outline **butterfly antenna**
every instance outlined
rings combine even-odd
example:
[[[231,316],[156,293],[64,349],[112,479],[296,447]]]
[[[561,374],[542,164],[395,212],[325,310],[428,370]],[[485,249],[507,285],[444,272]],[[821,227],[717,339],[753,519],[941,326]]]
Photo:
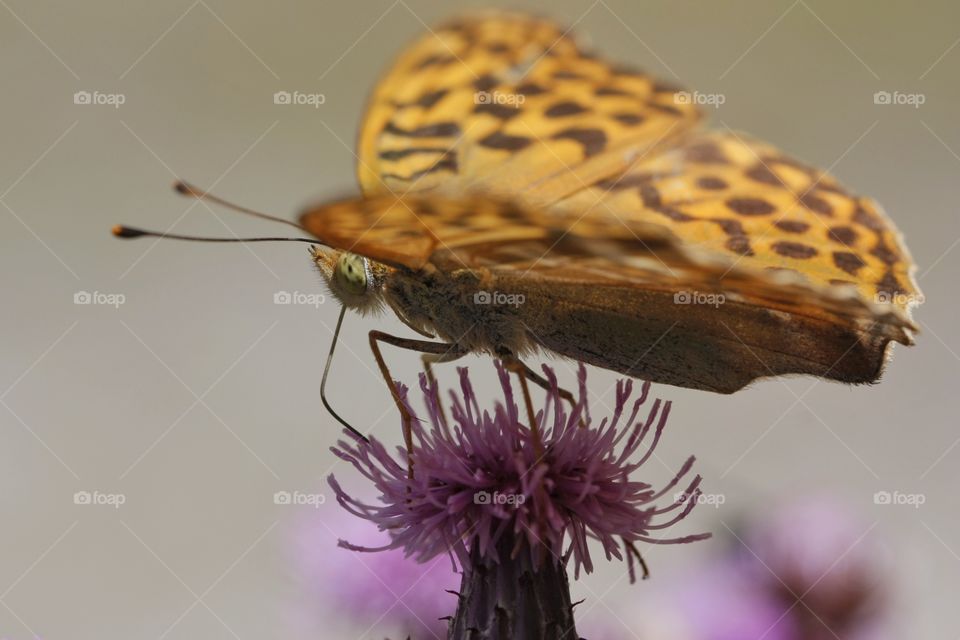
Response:
[[[273,221],[292,226],[300,230],[305,230],[302,226],[294,222],[280,217],[258,212],[248,208],[232,203],[181,180],[174,183],[174,190],[181,194],[201,200],[206,200],[220,205],[234,211],[262,219]]]
[[[368,438],[362,434],[337,414],[328,402],[326,395],[326,385],[336,346],[346,310],[346,306],[342,306],[337,322],[325,365],[321,383],[321,401],[328,412],[342,425],[357,438],[365,442],[369,442]]]
[[[318,239],[310,238],[284,237],[260,237],[238,238],[224,238],[184,235],[146,230],[122,225],[115,225],[111,230],[114,236],[126,239],[142,237],[151,237],[200,242],[231,243],[260,242],[302,242],[317,245],[323,244]]]

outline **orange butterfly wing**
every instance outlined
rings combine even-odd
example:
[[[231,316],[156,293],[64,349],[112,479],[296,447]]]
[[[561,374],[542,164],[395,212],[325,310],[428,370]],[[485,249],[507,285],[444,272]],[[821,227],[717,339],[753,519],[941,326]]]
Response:
[[[453,192],[472,190],[503,196],[525,191],[550,201],[570,194],[570,190],[624,170],[640,154],[652,152],[695,124],[701,116],[694,105],[678,103],[673,89],[642,73],[605,62],[580,48],[569,34],[551,22],[523,15],[490,13],[444,24],[407,48],[376,87],[360,131],[358,177],[364,194],[426,190],[441,186]]]
[[[901,311],[907,328],[910,309],[923,299],[913,278],[914,264],[898,230],[873,200],[852,194],[828,174],[791,159],[772,146],[732,132],[708,132],[689,136],[673,149],[639,163],[621,175],[580,192],[564,203],[568,206],[599,212],[617,211],[631,219],[660,224],[670,229],[686,245],[730,258],[739,266],[759,273],[777,270],[814,286],[853,289],[863,301],[892,306]]]

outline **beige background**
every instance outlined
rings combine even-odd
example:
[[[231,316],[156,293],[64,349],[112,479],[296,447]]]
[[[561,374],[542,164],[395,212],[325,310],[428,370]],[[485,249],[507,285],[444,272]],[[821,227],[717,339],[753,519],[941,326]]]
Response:
[[[216,235],[277,233],[280,228],[185,202],[168,189],[176,174],[251,207],[290,216],[309,200],[354,190],[352,146],[364,99],[382,67],[403,44],[452,10],[451,3],[410,0],[244,3],[213,0],[50,2],[0,0],[0,74],[3,90],[0,148],[0,275],[3,290],[0,429],[0,638],[318,638],[292,619],[301,598],[286,554],[293,508],[272,503],[277,490],[324,491],[327,472],[350,473],[327,452],[337,430],[320,405],[317,385],[337,308],[273,305],[275,291],[322,292],[302,246],[205,246],[116,241],[107,232],[114,222]],[[671,466],[696,453],[709,490],[727,497],[721,510],[701,509],[682,529],[724,531],[741,513],[814,490],[837,494],[861,514],[897,571],[891,583],[911,638],[956,638],[960,541],[955,470],[960,459],[955,404],[960,367],[956,288],[960,235],[955,186],[959,178],[960,13],[955,2],[656,1],[515,2],[574,24],[605,53],[727,100],[712,116],[714,124],[749,131],[812,163],[828,167],[850,186],[879,198],[906,234],[928,302],[917,315],[924,331],[914,349],[900,349],[881,386],[854,389],[805,379],[765,382],[730,398],[660,387],[658,393],[677,402],[659,458]],[[373,375],[364,333],[376,325],[404,333],[396,321],[349,318],[331,390],[342,413],[387,439],[399,435],[386,392]],[[622,580],[597,602],[622,574],[622,565],[605,565],[576,590],[606,616],[619,598],[645,599],[657,580],[627,590]],[[668,580],[719,541],[694,548],[660,547],[647,552],[657,576]],[[882,490],[924,494],[923,507],[874,506],[873,493]],[[322,108],[273,105],[277,90],[325,94]],[[873,93],[881,90],[924,94],[922,107],[874,105]],[[73,504],[73,493],[84,490],[125,495],[122,508]],[[81,90],[124,94],[123,106],[74,105],[72,95]],[[122,307],[73,304],[77,291],[123,294]],[[390,353],[399,375],[411,379],[419,362],[414,355]],[[613,375],[594,371],[591,385],[598,393],[613,384]],[[342,637],[379,637],[345,629]],[[488,368],[475,365],[478,377],[490,381]]]

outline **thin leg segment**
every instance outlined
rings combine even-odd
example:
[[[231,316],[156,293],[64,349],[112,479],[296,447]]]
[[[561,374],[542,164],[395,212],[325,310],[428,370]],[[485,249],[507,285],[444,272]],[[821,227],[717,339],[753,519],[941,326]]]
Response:
[[[441,362],[465,355],[470,352],[460,345],[419,340],[398,337],[375,329],[369,333],[370,346],[380,371],[391,393],[393,399],[403,421],[403,436],[408,455],[408,476],[413,478],[413,468],[412,453],[413,449],[412,426],[412,417],[401,400],[399,392],[385,361],[380,348],[380,342],[404,349],[437,356]]]
[[[526,377],[532,382],[543,389],[548,392],[552,390],[549,381],[527,365],[521,361],[516,360],[517,364],[523,367]],[[575,407],[577,402],[575,396],[569,391],[562,388],[558,388],[558,393],[561,398],[570,403],[571,407]]]
[[[448,424],[441,400],[439,387],[436,384],[436,379],[434,375],[432,365],[454,361],[462,357],[466,354],[461,352],[454,353],[453,352],[444,355],[426,354],[422,354],[421,358],[425,374],[428,381],[432,387],[436,388],[436,392],[434,398],[437,406],[437,410],[442,424],[447,428]]]
[[[502,350],[499,354],[505,365],[509,367],[511,371],[516,372],[519,377],[522,372],[524,378],[528,379],[535,384],[548,392],[553,391],[549,381],[520,360],[515,355],[508,351]],[[558,388],[558,394],[560,398],[568,402],[572,408],[576,408],[577,400],[571,392],[562,388]],[[585,427],[586,425],[582,417],[579,419],[579,427]],[[521,378],[522,384],[526,383]]]

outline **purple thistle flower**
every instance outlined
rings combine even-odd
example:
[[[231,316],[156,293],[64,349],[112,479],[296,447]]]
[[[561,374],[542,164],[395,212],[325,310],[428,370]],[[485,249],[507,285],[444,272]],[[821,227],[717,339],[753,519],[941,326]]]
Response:
[[[677,487],[690,470],[695,458],[689,458],[672,480],[659,490],[630,476],[650,458],[661,437],[671,406],[656,399],[644,419],[637,419],[651,385],[643,383],[640,396],[627,411],[633,381],[617,382],[615,414],[597,427],[590,426],[585,367],[579,366],[579,398],[571,411],[565,411],[553,371],[543,367],[551,386],[543,409],[537,413],[538,431],[522,424],[506,369],[496,364],[504,398],[491,413],[480,409],[466,369],[459,369],[462,398],[452,393],[452,429],[437,404],[437,389],[421,375],[420,384],[428,411],[429,426],[416,419],[413,423],[413,478],[408,477],[407,452],[399,446],[394,456],[377,440],[338,443],[332,450],[372,482],[380,493],[380,504],[368,504],[348,495],[331,474],[328,480],[342,506],[355,515],[371,521],[390,534],[391,542],[381,547],[358,546],[342,540],[341,546],[363,552],[399,548],[422,563],[442,553],[450,553],[462,567],[470,567],[478,557],[496,559],[508,543],[510,559],[526,553],[533,568],[551,556],[566,563],[572,556],[577,573],[594,569],[587,538],[598,540],[607,559],[627,557],[632,573],[632,544],[638,542],[665,544],[690,542],[707,538],[709,533],[661,540],[657,535],[687,515],[696,504],[701,478],[696,476],[677,499],[659,508],[655,503]],[[401,397],[413,415],[405,387],[401,387]],[[642,454],[631,460],[649,439]]]

